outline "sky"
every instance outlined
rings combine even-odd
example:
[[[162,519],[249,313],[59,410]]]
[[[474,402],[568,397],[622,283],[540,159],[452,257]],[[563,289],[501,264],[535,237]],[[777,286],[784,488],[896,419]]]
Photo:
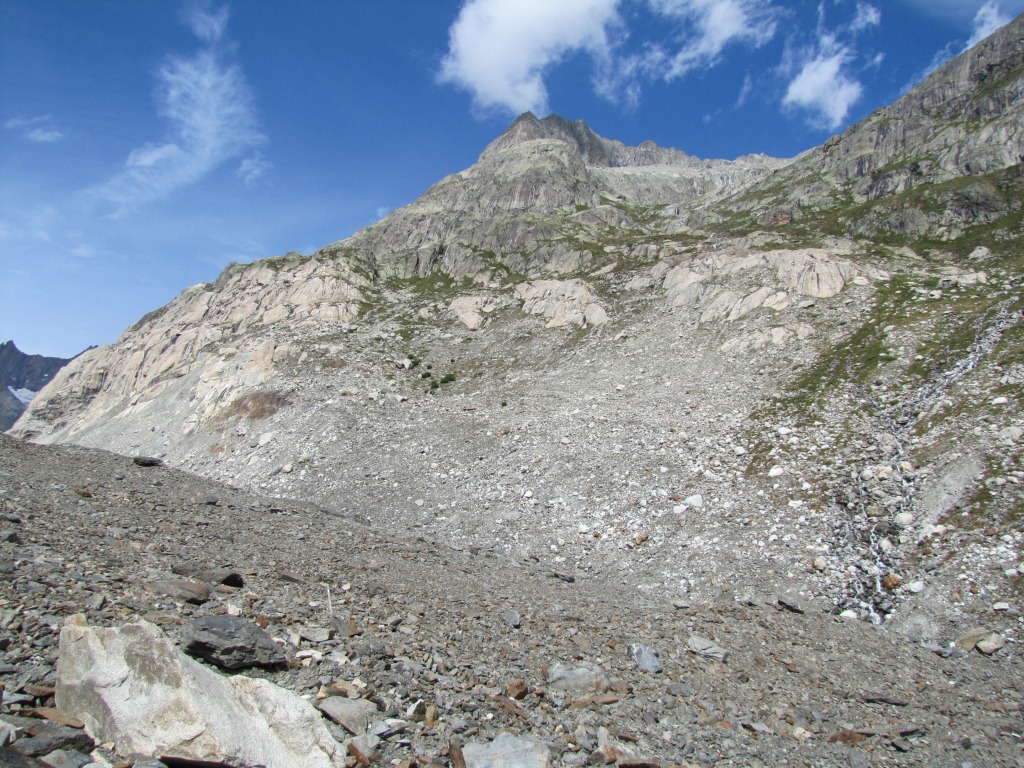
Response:
[[[1024,11],[1024,0],[465,0],[297,0],[291,3],[105,0],[0,0],[0,342],[12,338],[24,352],[69,358],[91,345],[112,343],[129,325],[196,283],[213,281],[226,265],[298,251],[307,254],[349,235],[415,199],[440,178],[472,165],[484,147],[524,111],[585,120],[598,134],[634,145],[647,140],[710,159],[761,152],[785,158],[810,148],[894,100],[939,65]]]

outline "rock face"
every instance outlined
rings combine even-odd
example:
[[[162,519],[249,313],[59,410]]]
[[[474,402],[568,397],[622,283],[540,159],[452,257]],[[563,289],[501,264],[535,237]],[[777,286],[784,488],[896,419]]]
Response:
[[[0,432],[9,429],[21,415],[30,401],[56,374],[69,361],[65,359],[25,354],[18,349],[12,340],[0,345]]]
[[[179,653],[157,627],[144,621],[115,628],[90,627],[72,620],[61,631],[60,649],[61,663],[56,686],[57,705],[61,710],[83,721],[88,732],[100,742],[113,742],[121,755],[144,757],[155,755],[228,764],[239,768],[259,764],[272,768],[289,768],[300,765],[316,768],[339,768],[345,764],[342,750],[323,724],[320,716],[307,702],[267,681],[240,677],[224,678]]]

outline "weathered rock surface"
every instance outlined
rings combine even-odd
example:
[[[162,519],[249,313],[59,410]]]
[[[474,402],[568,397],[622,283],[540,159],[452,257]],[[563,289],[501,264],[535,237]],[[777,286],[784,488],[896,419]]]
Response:
[[[297,765],[328,768],[345,765],[340,749],[313,708],[293,694],[266,681],[241,677],[223,678],[179,653],[155,626],[144,621],[115,628],[92,627],[73,619],[61,631],[61,659],[56,688],[57,705],[65,712],[83,720],[89,733],[102,742],[112,742],[121,754],[142,757],[156,755],[242,766],[261,764],[271,768],[285,768]]]

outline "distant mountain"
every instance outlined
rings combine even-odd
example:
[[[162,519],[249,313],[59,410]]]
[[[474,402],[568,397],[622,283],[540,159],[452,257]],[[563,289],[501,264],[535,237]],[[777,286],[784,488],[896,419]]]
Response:
[[[19,350],[12,340],[0,345],[0,432],[10,428],[24,411],[31,400],[56,374],[70,360],[60,358],[26,354]]]

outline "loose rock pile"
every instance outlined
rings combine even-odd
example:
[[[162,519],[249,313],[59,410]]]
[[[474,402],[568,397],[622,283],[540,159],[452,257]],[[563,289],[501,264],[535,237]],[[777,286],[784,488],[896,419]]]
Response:
[[[29,445],[0,437],[0,491],[5,517],[0,580],[4,759],[10,764],[158,766],[186,758],[233,766],[341,765],[532,766],[563,765],[1016,765],[1020,759],[1022,681],[1015,647],[994,623],[965,629],[955,645],[932,648],[862,622],[834,617],[794,595],[740,594],[721,584],[713,601],[685,607],[585,572],[572,575],[491,551],[456,549],[426,538],[401,538],[303,503],[261,498],[163,467],[145,467],[103,452]],[[120,686],[130,686],[129,706],[96,705]],[[281,757],[300,749],[320,757]]]

